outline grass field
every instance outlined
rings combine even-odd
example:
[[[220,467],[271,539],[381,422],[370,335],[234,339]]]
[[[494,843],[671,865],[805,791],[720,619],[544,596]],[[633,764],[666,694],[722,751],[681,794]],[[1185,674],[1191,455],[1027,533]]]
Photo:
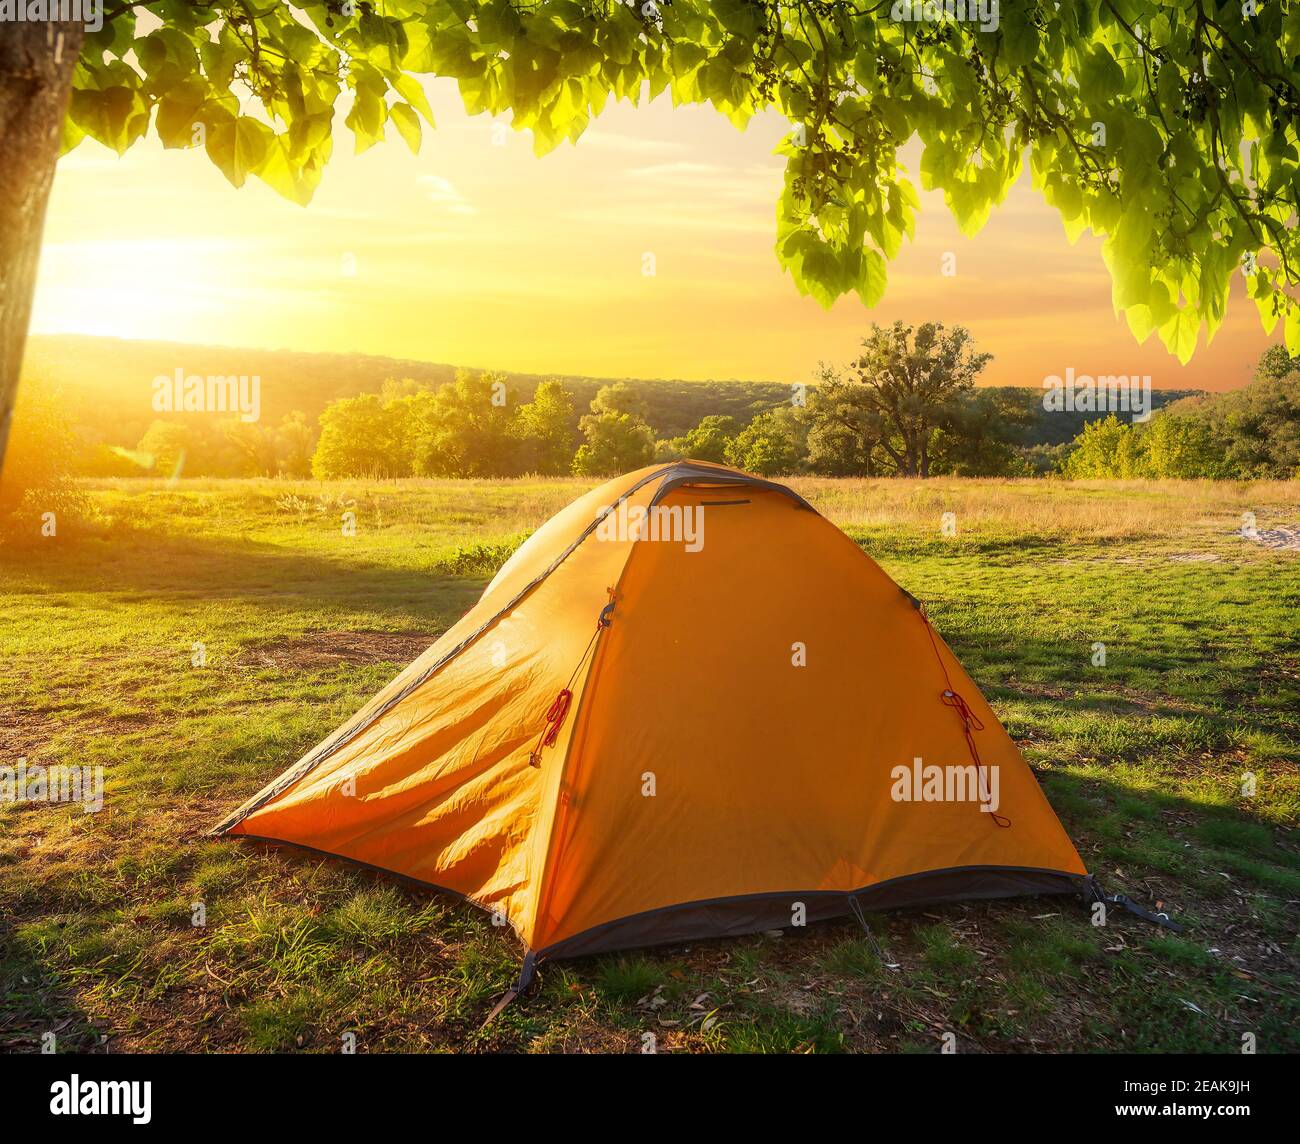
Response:
[[[493,999],[513,981],[520,953],[511,936],[477,911],[326,859],[203,837],[202,832],[339,723],[462,613],[516,542],[586,486],[577,481],[292,483],[261,481],[103,482],[90,486],[88,521],[0,548],[0,762],[103,764],[108,789],[101,814],[63,805],[0,805],[0,1049],[34,1051],[50,1031],[62,1050],[337,1050],[350,1031],[359,1050],[639,1051],[649,1030],[662,1051],[939,1051],[943,1033],[955,1032],[959,1051],[1240,1051],[1248,1033],[1262,1053],[1299,1050],[1300,552],[1272,551],[1234,534],[1250,511],[1261,529],[1300,522],[1300,484],[807,481],[791,482],[920,598],[1024,751],[1086,862],[1111,890],[1166,909],[1189,927],[1177,937],[1120,912],[1102,929],[1070,898],[1023,899],[875,914],[870,924],[896,969],[886,966],[852,923],[547,965],[535,990],[481,1028]],[[342,535],[341,515],[356,512],[357,535]],[[940,534],[944,512],[956,514],[956,537]],[[191,925],[194,902],[205,904],[206,926]]]

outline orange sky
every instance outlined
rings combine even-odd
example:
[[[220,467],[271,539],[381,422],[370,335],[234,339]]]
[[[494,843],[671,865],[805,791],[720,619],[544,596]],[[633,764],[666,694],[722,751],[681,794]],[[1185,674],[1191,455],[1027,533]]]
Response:
[[[666,97],[636,110],[624,103],[607,111],[579,142],[537,160],[528,139],[485,117],[469,118],[447,80],[428,85],[438,122],[415,157],[396,136],[358,157],[340,123],[334,158],[312,205],[305,209],[281,199],[255,179],[236,192],[200,152],[165,152],[151,140],[121,158],[89,141],[61,161],[51,202],[32,329],[260,347],[363,352],[537,373],[807,381],[820,360],[846,362],[872,320],[964,324],[994,359],[983,378],[990,383],[1038,386],[1050,373],[1149,374],[1155,387],[1222,389],[1244,384],[1267,343],[1253,306],[1238,292],[1215,342],[1182,367],[1153,337],[1140,348],[1111,308],[1109,282],[1095,238],[1069,246],[1059,220],[1023,181],[976,239],[962,239],[937,194],[924,195],[917,237],[891,266],[887,297],[873,312],[846,298],[829,311],[798,295],[772,250],[782,161],[771,152],[785,128],[778,116],[760,117],[743,134],[706,106],[673,109]],[[939,273],[946,250],[958,257],[955,278]],[[655,277],[641,273],[645,252],[655,254]]]

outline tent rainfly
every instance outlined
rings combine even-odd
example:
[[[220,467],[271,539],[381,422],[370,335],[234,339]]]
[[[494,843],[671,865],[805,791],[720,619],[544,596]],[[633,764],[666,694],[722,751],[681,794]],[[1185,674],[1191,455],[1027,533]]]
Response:
[[[687,461],[653,466],[612,480],[572,502],[531,536],[502,567],[473,608],[352,718],[214,828],[214,833],[290,844],[345,858],[462,897],[509,923],[526,948],[520,990],[539,961],[631,947],[742,934],[893,907],[1029,894],[1077,893],[1173,926],[1121,897],[1102,896],[1020,753],[918,603],[843,533],[783,485],[710,464]]]

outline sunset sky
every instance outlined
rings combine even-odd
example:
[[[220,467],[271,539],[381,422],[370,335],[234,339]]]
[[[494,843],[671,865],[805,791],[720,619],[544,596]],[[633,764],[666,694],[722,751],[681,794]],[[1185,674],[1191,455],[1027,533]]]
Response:
[[[807,381],[820,360],[846,362],[872,320],[964,324],[994,358],[984,382],[1035,386],[1072,366],[1079,373],[1149,374],[1155,387],[1224,389],[1244,384],[1267,339],[1239,283],[1223,329],[1184,368],[1153,338],[1140,348],[1110,306],[1110,283],[1094,238],[1069,246],[1059,220],[1023,180],[976,239],[961,238],[938,193],[924,195],[917,237],[891,266],[886,300],[871,312],[849,297],[828,312],[798,292],[774,259],[774,217],[783,161],[771,153],[786,126],[776,115],[756,119],[743,134],[706,106],[674,109],[666,97],[640,108],[613,106],[578,142],[537,160],[529,139],[486,117],[468,118],[448,80],[428,85],[438,122],[414,157],[390,127],[389,140],[358,157],[340,121],[334,157],[313,203],[305,209],[283,200],[255,179],[236,192],[201,152],[166,152],[152,139],[119,158],[90,141],[61,161],[51,202],[33,324],[36,333],[70,332],[298,350],[354,351],[544,374]],[[955,278],[939,273],[946,250],[958,257]],[[642,275],[644,253],[655,254],[656,276]]]

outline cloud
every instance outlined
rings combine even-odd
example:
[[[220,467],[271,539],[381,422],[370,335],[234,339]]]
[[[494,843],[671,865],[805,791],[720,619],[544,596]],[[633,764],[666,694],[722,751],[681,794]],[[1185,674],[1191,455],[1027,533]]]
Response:
[[[661,154],[680,150],[684,144],[678,141],[644,138],[596,129],[588,129],[578,141],[580,147],[594,147],[622,153],[646,155],[651,154]]]
[[[681,160],[631,168],[626,171],[626,176],[633,181],[633,194],[651,194],[656,202],[663,202],[667,196],[682,205],[726,204],[729,210],[742,205],[755,207],[765,215],[770,215],[772,203],[779,192],[781,183],[781,167],[750,163],[743,166],[729,166],[713,163]]]
[[[477,214],[477,208],[470,204],[449,180],[440,176],[430,174],[419,176],[416,183],[425,193],[429,200],[449,213],[460,215],[470,215]]]
[[[638,206],[633,214],[623,204],[615,203],[609,205],[562,211],[556,216],[566,221],[588,225],[600,223],[619,233],[643,233],[650,228],[668,235],[678,232],[701,230],[720,233],[741,233],[772,236],[776,230],[769,210],[748,217],[735,210],[719,210],[719,204],[706,202],[693,204],[654,204],[644,207]]]

